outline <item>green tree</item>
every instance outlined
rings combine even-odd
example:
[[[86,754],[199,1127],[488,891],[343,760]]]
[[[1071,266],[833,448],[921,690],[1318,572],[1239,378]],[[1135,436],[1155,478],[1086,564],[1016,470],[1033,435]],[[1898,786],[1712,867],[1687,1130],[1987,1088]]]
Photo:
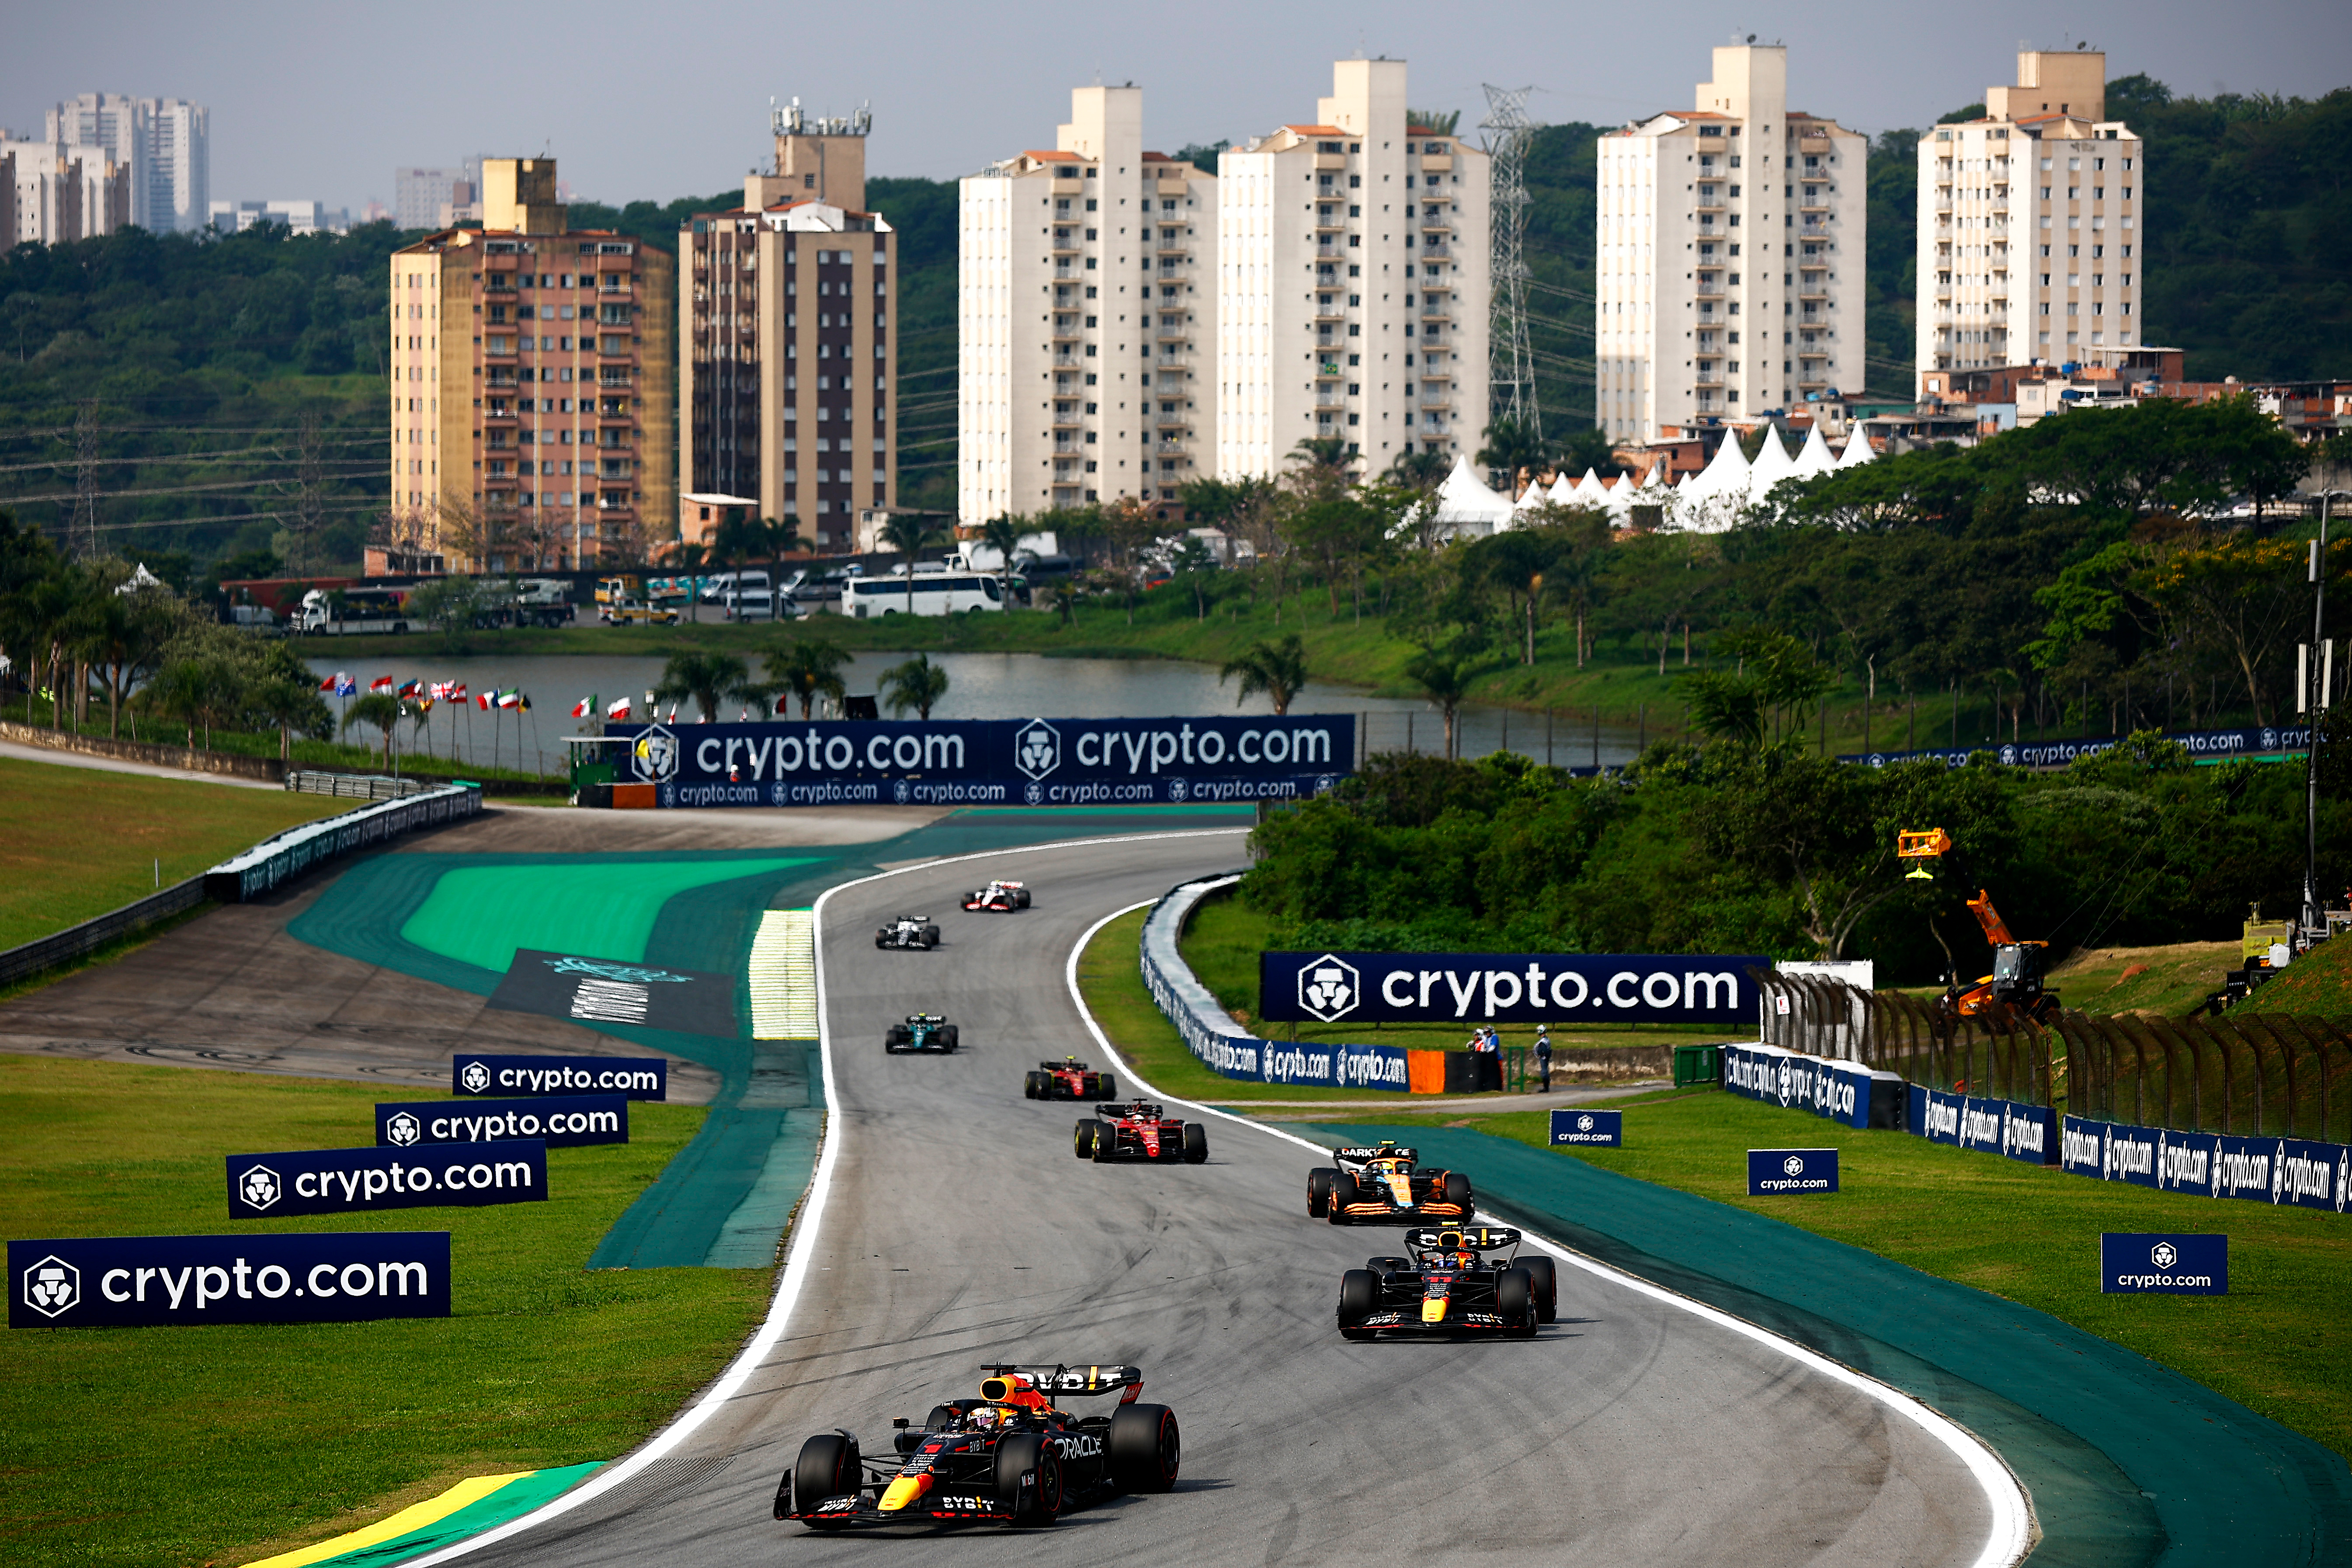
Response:
[[[356,727],[367,726],[378,729],[383,738],[384,765],[388,771],[392,766],[393,736],[403,715],[401,700],[391,692],[368,692],[352,700],[344,714],[341,727],[346,735]]]
[[[691,650],[671,655],[654,693],[656,701],[674,703],[690,699],[699,710],[704,722],[715,721],[721,703],[731,699],[766,703],[767,690],[751,680],[745,661],[733,654]]]
[[[997,573],[1001,591],[1009,596],[1009,583],[1014,552],[1024,536],[1031,531],[1025,520],[1017,514],[1001,513],[982,524],[981,542],[997,552],[1000,558]]]
[[[1187,533],[1171,553],[1170,563],[1175,580],[1185,587],[1196,599],[1196,621],[1204,621],[1207,600],[1220,566],[1214,552],[1199,537]]]
[[[1474,658],[1460,652],[1424,649],[1405,666],[1404,674],[1420,688],[1433,707],[1437,708],[1443,717],[1446,759],[1458,758],[1458,715],[1461,705],[1465,701],[1475,673]]]
[[[1259,640],[1220,668],[1220,682],[1239,676],[1236,706],[1257,694],[1268,696],[1276,717],[1285,717],[1291,703],[1306,685],[1308,677],[1302,638],[1294,633],[1276,640]]]
[[[937,540],[940,531],[937,523],[931,520],[911,512],[897,512],[887,518],[879,532],[879,542],[899,555],[899,570],[904,574],[906,586],[906,613],[913,614],[914,569],[922,551]]]
[[[462,652],[478,620],[490,611],[493,593],[481,578],[466,574],[453,574],[425,581],[409,594],[404,608],[412,619],[433,624],[439,632],[445,652]]]
[[[895,716],[901,716],[909,709],[915,710],[920,719],[928,721],[935,706],[945,697],[950,681],[946,668],[932,664],[925,654],[918,654],[912,658],[883,672],[881,682],[885,703]]]
[[[809,721],[815,699],[822,694],[838,700],[846,692],[841,672],[850,664],[850,655],[836,644],[822,637],[794,637],[782,648],[772,650],[765,655],[765,672],[776,689],[799,702],[803,721]]]

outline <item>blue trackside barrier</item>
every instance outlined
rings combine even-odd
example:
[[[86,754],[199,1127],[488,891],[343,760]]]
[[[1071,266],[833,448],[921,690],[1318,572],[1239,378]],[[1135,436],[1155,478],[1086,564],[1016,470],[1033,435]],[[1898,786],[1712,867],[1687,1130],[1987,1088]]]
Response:
[[[1723,1046],[1722,1085],[1727,1091],[1789,1109],[1801,1109],[1858,1129],[1903,1127],[1907,1108],[1904,1081],[1898,1075],[1872,1068],[1860,1062],[1812,1056],[1762,1043],[1735,1043]]]

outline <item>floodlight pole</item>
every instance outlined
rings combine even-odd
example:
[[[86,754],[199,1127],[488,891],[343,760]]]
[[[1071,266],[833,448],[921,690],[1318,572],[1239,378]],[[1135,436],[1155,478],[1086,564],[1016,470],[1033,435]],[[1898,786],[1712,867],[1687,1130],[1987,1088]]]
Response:
[[[2325,916],[2316,885],[2316,823],[2317,775],[2321,725],[2333,694],[2323,686],[2314,700],[2308,677],[2302,694],[2310,728],[2306,763],[2306,862],[2302,924],[2306,932],[2325,931]],[[2330,490],[2323,492],[2319,533],[2313,551],[2310,576],[2315,589],[2314,627],[2308,658],[2308,668],[2325,682],[2325,663],[2320,657],[2324,635],[2326,554],[2334,499],[2352,492]]]

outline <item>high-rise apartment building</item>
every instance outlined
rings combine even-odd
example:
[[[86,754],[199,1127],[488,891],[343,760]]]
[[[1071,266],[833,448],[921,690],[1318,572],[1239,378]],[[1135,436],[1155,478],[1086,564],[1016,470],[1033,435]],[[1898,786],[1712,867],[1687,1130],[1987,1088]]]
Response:
[[[2126,125],[2105,117],[2105,58],[2102,50],[2021,51],[2017,84],[1989,88],[1984,119],[1934,128],[1918,143],[1916,370],[1923,396],[1932,373],[2077,360],[2092,349],[2130,347],[2146,342],[2141,314],[2145,159],[2140,140]]]
[[[446,227],[474,215],[480,198],[482,160],[478,157],[454,167],[403,167],[395,169],[393,221],[401,229]]]
[[[208,110],[184,100],[91,92],[55,105],[47,114],[46,139],[50,142],[100,149],[127,173],[129,222],[156,234],[194,231],[205,226],[208,211]]]
[[[1166,511],[1181,484],[1214,471],[1207,442],[1216,428],[1216,384],[1202,356],[1213,351],[1219,182],[1202,169],[1143,147],[1141,89],[1128,85],[1074,89],[1071,121],[1058,127],[1055,149],[1024,151],[960,182],[959,363],[960,515],[968,521],[1126,497]]]
[[[1409,122],[1405,61],[1350,59],[1334,65],[1334,95],[1319,101],[1314,123],[1286,125],[1219,158],[1216,327],[1217,472],[1226,478],[1280,472],[1301,440],[1339,438],[1369,474],[1415,450],[1464,454],[1477,449],[1488,420],[1489,159],[1458,139]]]
[[[60,245],[111,233],[131,222],[134,188],[131,168],[102,147],[53,140],[18,140],[0,136],[0,155],[11,169],[16,240]]]
[[[639,562],[675,529],[674,341],[676,265],[667,255],[613,231],[573,231],[559,201],[553,159],[485,159],[483,228],[437,231],[390,258],[394,543],[449,556],[454,569],[497,572]]]
[[[1739,44],[1713,49],[1713,79],[1697,87],[1695,110],[1665,112],[1601,136],[1597,146],[1596,416],[1614,440],[1644,441],[1702,418],[1758,418],[1835,391],[1857,392],[1864,386],[1867,139],[1827,119],[1788,110],[1786,47]]]
[[[897,501],[896,260],[892,227],[865,208],[865,154],[870,115],[822,120],[804,116],[797,101],[772,113],[772,172],[750,175],[740,208],[691,216],[680,233],[679,334],[683,465],[690,493],[757,500],[761,517],[793,518],[821,549],[852,549],[857,513]]]

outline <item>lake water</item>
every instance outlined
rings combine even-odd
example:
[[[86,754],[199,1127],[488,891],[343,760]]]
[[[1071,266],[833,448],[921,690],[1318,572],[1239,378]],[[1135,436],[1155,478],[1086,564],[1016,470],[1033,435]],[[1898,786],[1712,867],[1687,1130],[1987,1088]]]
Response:
[[[437,655],[420,638],[415,652],[385,659],[310,658],[320,678],[348,670],[363,692],[373,679],[467,682],[470,693],[519,688],[533,703],[529,714],[436,705],[424,735],[404,723],[396,744],[404,755],[426,752],[442,763],[499,764],[560,773],[565,737],[591,731],[588,721],[572,717],[572,706],[593,696],[604,706],[629,695],[642,719],[647,692],[659,684],[665,660],[659,657]],[[1220,683],[1214,667],[1162,659],[1055,658],[1034,654],[934,652],[929,656],[950,676],[947,697],[934,710],[934,718],[1184,717],[1272,710],[1263,696],[1236,707],[1234,682]],[[1619,764],[1633,759],[1640,736],[1635,728],[1604,723],[1596,733],[1590,717],[1555,720],[1548,742],[1544,715],[1472,706],[1459,714],[1463,756],[1474,757],[1504,748],[1565,765]],[[1296,713],[1354,713],[1372,751],[1442,749],[1443,717],[1423,701],[1375,697],[1348,687],[1312,681],[1292,705]],[[844,679],[852,694],[874,694],[883,671],[913,656],[898,651],[856,654]],[[681,703],[680,721],[699,718],[690,704]],[[741,703],[723,708],[721,720],[738,719]]]

